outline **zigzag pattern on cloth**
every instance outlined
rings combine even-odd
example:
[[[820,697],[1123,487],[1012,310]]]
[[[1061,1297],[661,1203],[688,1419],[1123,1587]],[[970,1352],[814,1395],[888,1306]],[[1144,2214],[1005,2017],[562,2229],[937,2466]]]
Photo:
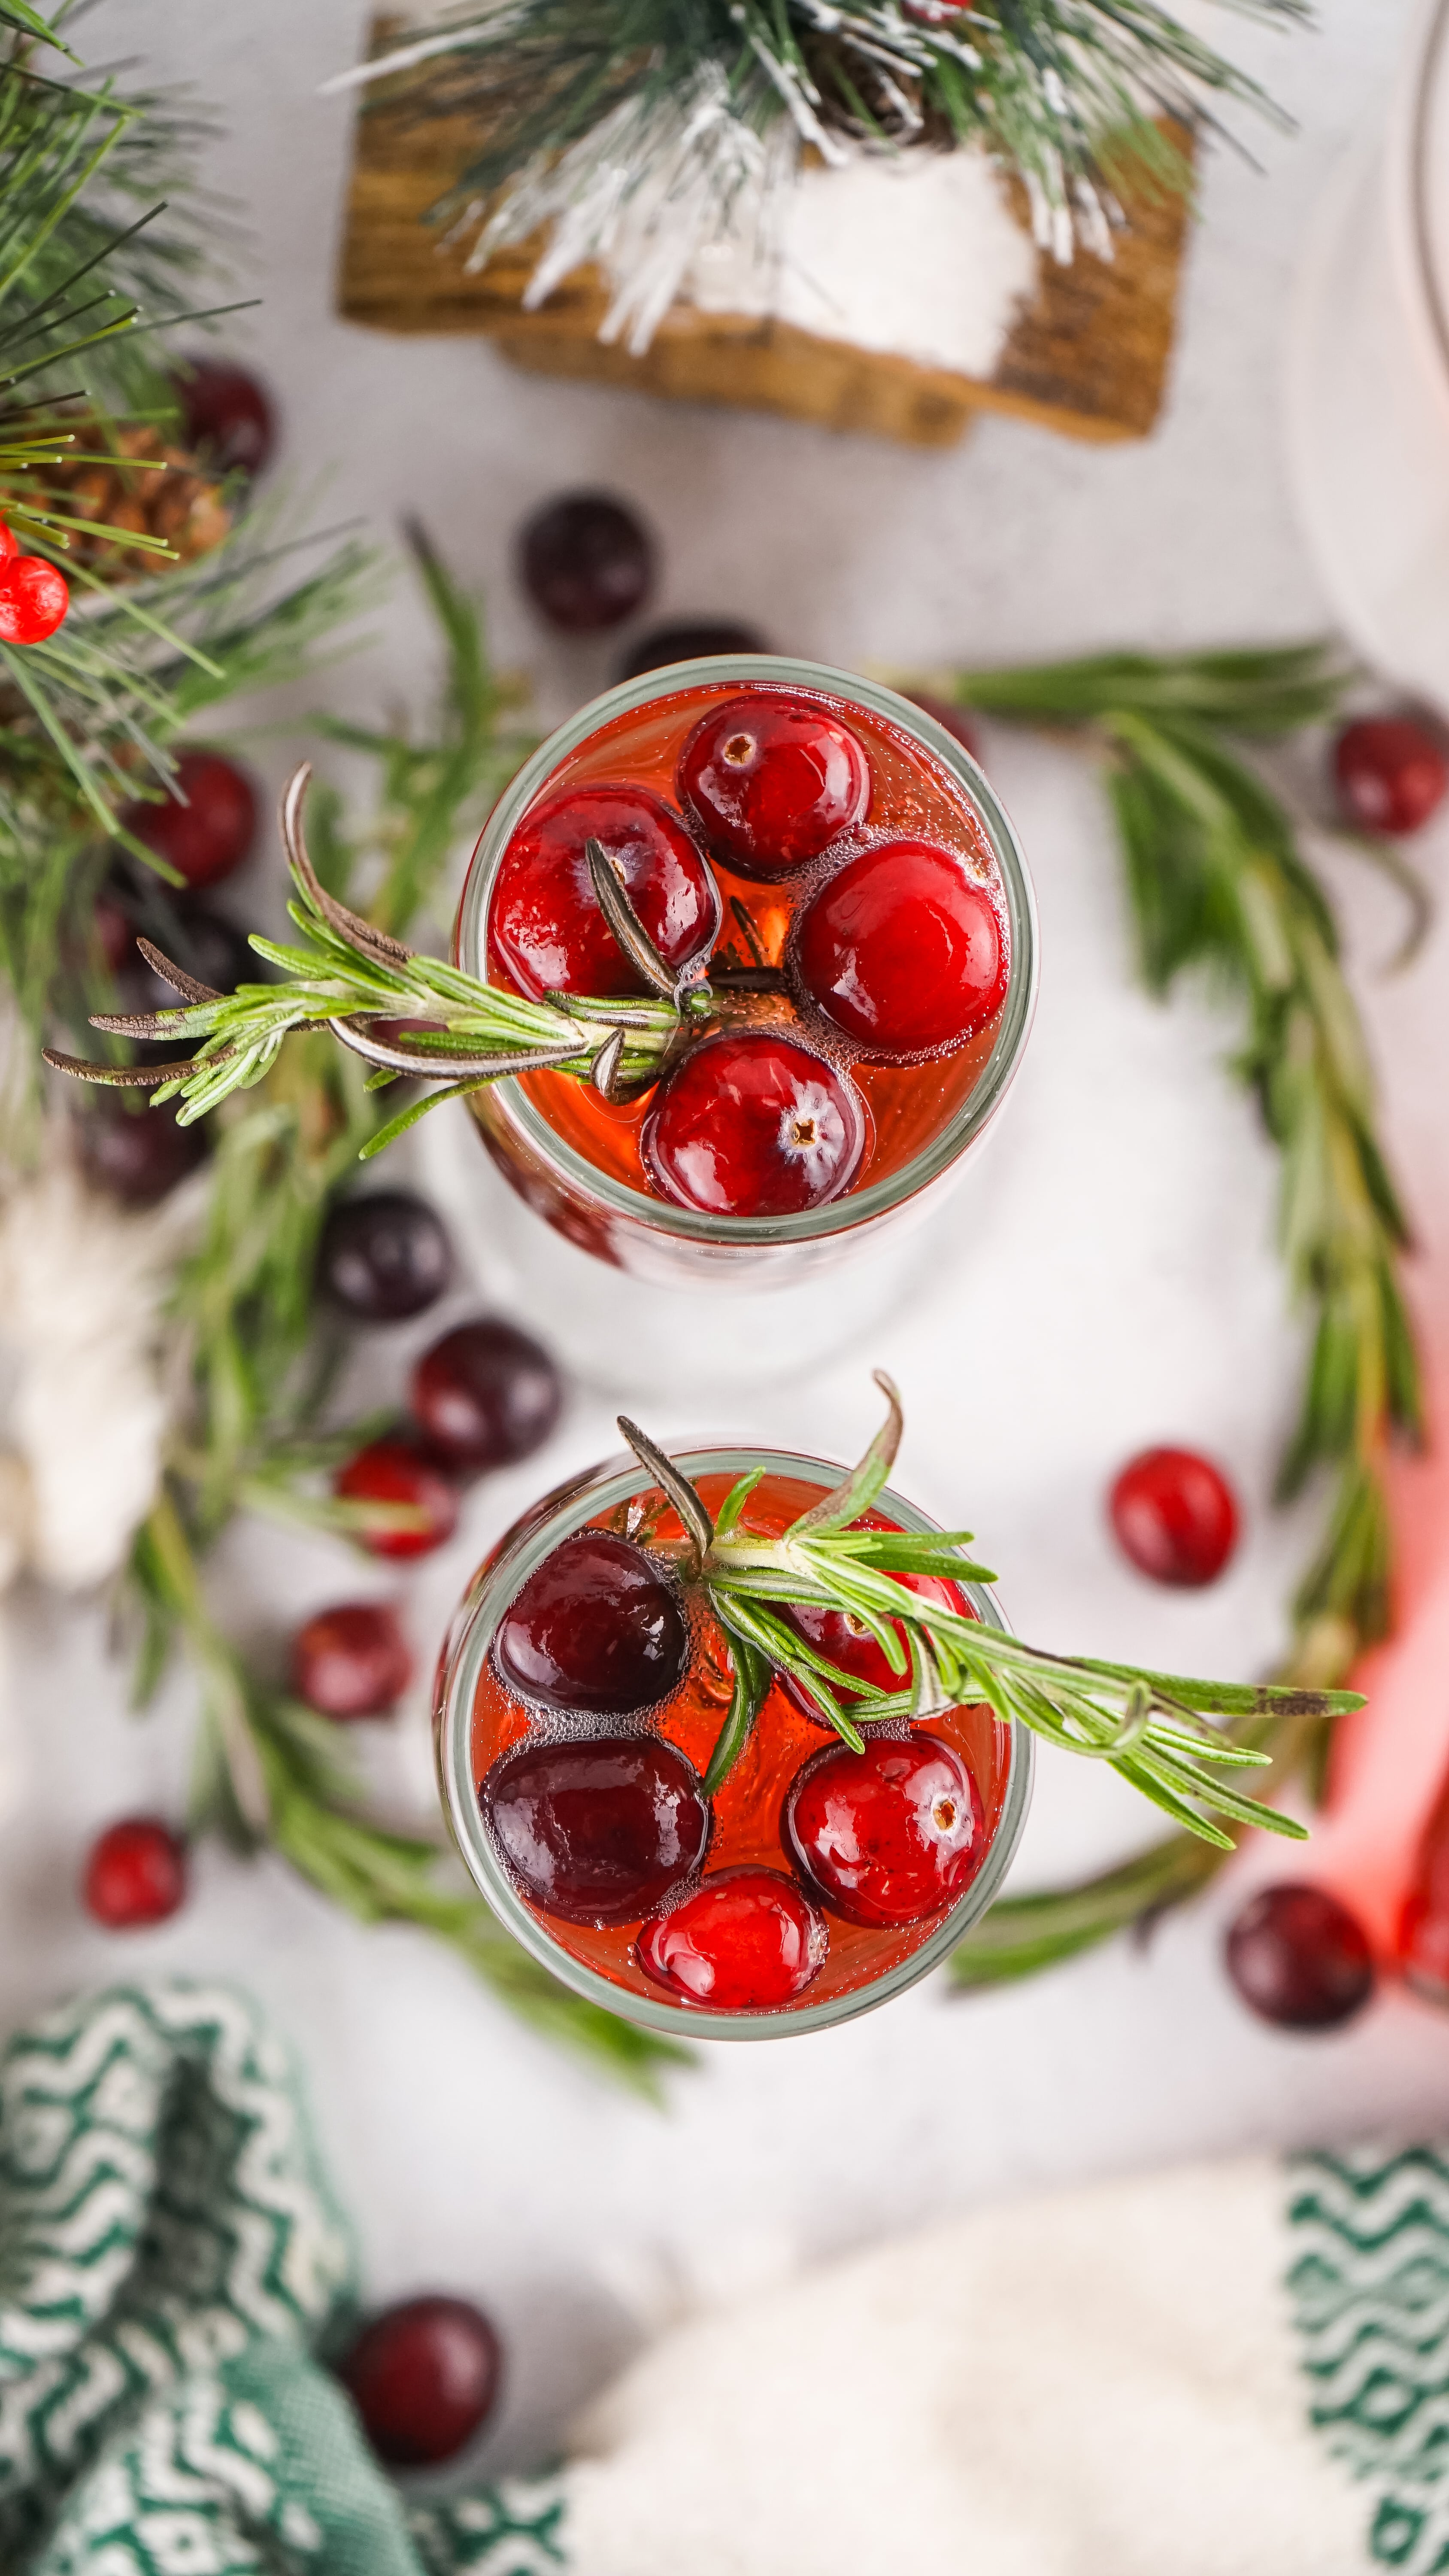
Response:
[[[1311,2390],[1310,2416],[1336,2457],[1376,2491],[1367,2540],[1373,2561],[1411,2576],[1437,2576],[1449,2567],[1449,2161],[1429,2148],[1305,2154],[1290,2159],[1288,2216],[1292,2257],[1287,2279],[1304,2368]]]

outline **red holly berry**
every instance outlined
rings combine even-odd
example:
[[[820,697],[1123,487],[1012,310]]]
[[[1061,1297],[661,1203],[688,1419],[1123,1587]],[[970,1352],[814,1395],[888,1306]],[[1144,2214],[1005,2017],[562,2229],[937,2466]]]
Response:
[[[958,858],[925,842],[906,840],[877,845],[849,859],[818,888],[796,921],[794,937],[795,972],[804,994],[833,1025],[876,1057],[900,1059],[947,1052],[983,1028],[1001,1007],[1008,985],[1008,954],[1000,913],[985,887],[972,881]]]
[[[699,1867],[708,1845],[711,1816],[692,1765],[673,1746],[649,1735],[527,1743],[495,1764],[479,1788],[481,1808],[508,1863],[526,1891],[543,1910],[568,1921],[599,1925],[635,1921],[655,1910],[672,1887]]]
[[[173,1104],[127,1107],[123,1093],[119,1102],[114,1095],[88,1105],[75,1115],[74,1128],[82,1170],[91,1184],[130,1208],[154,1206],[206,1159],[210,1144],[204,1123],[181,1126]]]
[[[650,1977],[688,2002],[723,2011],[778,2010],[792,2001],[816,1974],[826,1954],[829,1939],[820,1916],[790,1879],[765,1868],[739,1867],[708,1876],[694,1893],[643,1926],[636,1948],[639,1963]]]
[[[859,1755],[839,1743],[807,1761],[787,1795],[783,1823],[784,1843],[825,1903],[850,1921],[881,1929],[913,1924],[960,1898],[976,1873],[985,1849],[984,1815],[972,1776],[953,1749],[917,1727],[904,1737],[873,1736]]]
[[[562,1394],[558,1372],[548,1353],[528,1335],[500,1319],[484,1319],[458,1326],[432,1346],[417,1363],[411,1382],[409,1409],[431,1446],[456,1472],[476,1474],[514,1464],[528,1456],[547,1439],[557,1420]]]
[[[62,624],[69,606],[69,588],[63,572],[44,558],[19,553],[11,536],[10,549],[0,563],[0,642],[27,647],[46,641]]]
[[[712,947],[720,922],[722,904],[712,875],[677,813],[642,786],[604,784],[562,791],[531,811],[510,840],[498,872],[490,912],[490,937],[500,959],[522,992],[534,1000],[560,990],[611,998],[643,990],[640,977],[623,953],[596,901],[586,855],[587,840],[597,838],[619,875],[636,913],[670,968],[680,970]]]
[[[395,1609],[385,1602],[364,1601],[338,1604],[314,1613],[295,1634],[291,1648],[290,1681],[295,1695],[323,1714],[343,1722],[388,1714],[410,1681],[413,1661]]]
[[[227,877],[249,856],[255,838],[257,818],[256,796],[244,773],[218,752],[191,748],[180,753],[170,795],[164,802],[136,801],[124,807],[120,819],[127,830],[172,867],[191,890],[211,886]]]
[[[100,1834],[90,1850],[83,1879],[83,1900],[88,1911],[99,1922],[111,1929],[139,1928],[161,1922],[181,1908],[187,1890],[187,1857],[185,1845],[162,1820],[140,1815],[119,1820]]]
[[[605,1531],[583,1530],[556,1547],[525,1581],[501,1621],[494,1649],[495,1664],[505,1687],[530,1703],[557,1711],[622,1717],[656,1705],[676,1689],[690,1663],[690,1629],[675,1588],[653,1558],[629,1541]]]
[[[642,607],[654,580],[654,550],[646,529],[626,506],[606,495],[588,492],[564,495],[542,506],[526,523],[519,539],[519,570],[524,589],[549,622],[569,633],[597,632],[616,625]]]
[[[979,738],[966,713],[959,705],[926,692],[910,692],[908,702],[930,717],[957,741],[980,767],[981,753]],[[970,6],[973,0],[955,0],[955,5]]]
[[[197,452],[201,460],[221,472],[260,473],[270,458],[274,440],[274,416],[270,398],[256,378],[238,365],[206,360],[193,362],[186,374],[175,379],[173,389],[182,412],[187,446]]]
[[[640,1137],[645,1166],[666,1197],[709,1215],[749,1217],[791,1215],[829,1202],[850,1186],[867,1141],[864,1107],[854,1085],[808,1048],[771,1031],[718,1036],[693,1049],[660,1086]]]
[[[354,1319],[371,1325],[401,1321],[424,1311],[444,1293],[452,1277],[453,1257],[447,1232],[433,1208],[416,1193],[397,1189],[360,1193],[334,1204],[324,1223],[318,1248],[317,1279],[324,1293]]]
[[[1124,1467],[1112,1487],[1109,1503],[1111,1525],[1124,1552],[1139,1570],[1163,1585],[1200,1588],[1216,1579],[1231,1557],[1238,1533],[1238,1512],[1233,1492],[1219,1468],[1208,1458],[1184,1449],[1163,1447],[1142,1452]]]
[[[1438,810],[1449,787],[1449,766],[1442,737],[1418,720],[1402,717],[1357,719],[1341,729],[1334,747],[1334,772],[1340,802],[1348,820],[1363,830],[1394,835],[1413,834]]]
[[[754,627],[738,621],[719,619],[664,624],[649,630],[628,649],[616,666],[616,684],[659,668],[699,658],[769,653],[770,646]]]
[[[495,2408],[502,2376],[501,2342],[487,2317],[471,2303],[453,2297],[423,2296],[395,2305],[370,2320],[339,2365],[337,2374],[352,2396],[374,2453],[391,2468],[434,2466],[455,2456],[477,2433]]]
[[[457,1525],[459,1502],[456,1489],[439,1467],[413,1442],[403,1435],[385,1435],[365,1445],[335,1474],[333,1491],[338,1500],[408,1506],[422,1517],[416,1527],[359,1532],[360,1543],[374,1554],[394,1558],[414,1558],[445,1544]]]
[[[837,836],[865,821],[873,783],[862,744],[841,719],[813,699],[780,690],[758,689],[714,708],[693,728],[680,757],[676,777],[678,799],[699,825],[710,847],[739,873],[768,881],[781,878],[817,855]]]
[[[1355,1916],[1337,1897],[1315,1885],[1286,1883],[1260,1890],[1241,1910],[1229,1928],[1224,1946],[1228,1972],[1238,1993],[1256,2014],[1279,2027],[1301,2030],[1324,2030],[1341,2026],[1364,2008],[1374,1990],[1375,1970],[1367,1939]]]

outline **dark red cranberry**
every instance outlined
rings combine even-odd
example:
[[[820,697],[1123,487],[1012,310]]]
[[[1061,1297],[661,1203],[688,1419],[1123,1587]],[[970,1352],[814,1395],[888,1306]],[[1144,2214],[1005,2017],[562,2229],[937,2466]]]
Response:
[[[781,878],[819,854],[835,837],[865,821],[873,782],[863,745],[839,716],[811,698],[763,688],[724,702],[704,716],[688,737],[679,760],[675,787],[681,803],[697,822],[711,848],[739,873],[766,880]]]
[[[433,2466],[452,2458],[474,2438],[495,2408],[503,2370],[500,2341],[488,2318],[469,2302],[446,2296],[423,2296],[392,2306],[367,2323],[336,2370],[356,2405],[372,2449],[383,2462],[394,2468]]]
[[[693,1049],[660,1087],[641,1135],[644,1164],[664,1194],[679,1204],[712,1215],[752,1217],[793,1214],[827,1203],[850,1186],[867,1140],[864,1107],[855,1086],[812,1051],[776,1033],[764,1032],[716,1037]]]
[[[236,471],[252,476],[261,472],[270,458],[274,440],[274,418],[271,400],[257,379],[238,365],[212,360],[196,360],[175,380],[173,389],[182,412],[186,445],[197,453],[199,461],[220,473]]]
[[[554,626],[574,633],[595,632],[616,626],[643,606],[654,582],[654,548],[646,530],[628,507],[606,495],[587,492],[564,495],[544,505],[524,524],[519,541],[519,570],[523,587],[542,615]]]
[[[637,915],[670,967],[678,970],[712,947],[721,919],[720,896],[711,873],[677,813],[645,787],[603,784],[562,791],[531,811],[515,832],[500,864],[490,908],[490,939],[505,968],[523,992],[534,1000],[561,990],[606,998],[638,993],[642,981],[616,940],[596,900],[586,857],[587,840],[597,839],[616,868]]]
[[[794,940],[795,971],[805,994],[833,1025],[878,1058],[908,1058],[949,1051],[986,1026],[1005,1000],[1010,966],[1000,913],[985,887],[971,880],[958,858],[925,842],[904,840],[878,845],[848,860],[818,888],[798,918]]]
[[[426,1554],[448,1541],[456,1526],[459,1508],[457,1490],[432,1459],[406,1437],[388,1434],[365,1445],[335,1474],[333,1491],[338,1500],[407,1506],[420,1517],[416,1526],[359,1533],[361,1542],[371,1553],[392,1558],[411,1558]]]
[[[691,1648],[688,1622],[674,1587],[647,1552],[620,1537],[590,1528],[562,1542],[526,1580],[500,1623],[494,1654],[503,1684],[527,1701],[557,1711],[622,1716],[656,1705],[677,1687],[688,1666]]]
[[[1334,2029],[1352,2019],[1369,2001],[1376,1983],[1373,1960],[1363,1929],[1348,1907],[1326,1890],[1307,1883],[1287,1883],[1260,1890],[1241,1910],[1229,1928],[1225,1943],[1226,1967],[1238,1994],[1258,2016],[1281,2027],[1302,2030]]]
[[[99,1922],[111,1929],[139,1928],[161,1922],[181,1908],[187,1890],[187,1856],[184,1842],[160,1819],[145,1816],[121,1819],[100,1834],[90,1850],[83,1879],[83,1900],[88,1911]]]
[[[973,1779],[954,1749],[917,1728],[903,1738],[872,1737],[860,1755],[839,1743],[808,1760],[787,1794],[783,1822],[785,1845],[827,1905],[850,1921],[879,1929],[913,1924],[959,1899],[977,1872],[987,1843],[982,1808]]]
[[[244,773],[219,753],[194,748],[180,753],[170,795],[163,801],[137,801],[124,807],[119,818],[128,831],[176,871],[188,888],[195,890],[214,885],[230,875],[249,855],[256,836],[257,808],[253,788]]]
[[[1449,788],[1449,766],[1442,737],[1418,720],[1402,717],[1357,719],[1344,727],[1336,739],[1333,760],[1338,797],[1347,819],[1361,829],[1394,835],[1413,834],[1439,809]]]
[[[909,1688],[909,1663],[904,1674],[893,1672],[882,1648],[867,1629],[848,1614],[813,1605],[777,1603],[777,1615],[822,1658],[869,1686],[892,1693]],[[891,1578],[916,1595],[967,1616],[974,1616],[969,1602],[957,1587],[938,1578],[906,1574]],[[801,1687],[790,1675],[781,1675],[785,1691],[805,1713],[818,1720],[820,1713]],[[903,1622],[891,1622],[904,1652],[909,1650]],[[834,1695],[848,1705],[858,1695],[839,1689]]]
[[[145,1107],[145,1095],[107,1095],[75,1116],[74,1127],[82,1169],[90,1183],[128,1207],[154,1206],[207,1158],[208,1139],[204,1123],[180,1126],[173,1103]],[[129,1099],[140,1099],[136,1108],[120,1105]]]
[[[427,1309],[449,1286],[453,1267],[450,1243],[441,1221],[429,1204],[414,1193],[395,1188],[344,1199],[328,1212],[319,1243],[317,1281],[334,1303],[360,1322],[375,1324],[404,1320]]]
[[[977,763],[981,766],[981,750],[978,736],[964,709],[955,703],[924,692],[910,692],[908,701],[932,719],[957,741]],[[959,0],[959,5],[971,5],[971,0]]]
[[[523,1886],[543,1910],[570,1922],[601,1924],[631,1922],[653,1911],[674,1885],[698,1868],[708,1845],[711,1818],[694,1769],[673,1746],[654,1737],[636,1736],[526,1744],[495,1764],[480,1787],[481,1804],[502,1851]]]
[[[643,1927],[636,1948],[639,1963],[651,1978],[688,2002],[723,2011],[775,2010],[789,2004],[815,1976],[826,1954],[828,1938],[823,1921],[792,1880],[765,1868],[739,1867],[708,1877],[694,1893]]]
[[[1206,1457],[1183,1449],[1164,1447],[1142,1452],[1123,1468],[1112,1487],[1109,1504],[1112,1526],[1123,1551],[1138,1569],[1161,1584],[1197,1588],[1215,1580],[1233,1554],[1238,1530],[1238,1512],[1233,1492],[1219,1468]]]
[[[756,629],[745,623],[727,620],[666,623],[650,629],[627,650],[616,667],[616,683],[674,664],[700,658],[768,653],[772,648]]]
[[[411,1381],[410,1410],[434,1450],[457,1472],[479,1473],[513,1464],[528,1456],[547,1439],[557,1421],[562,1393],[557,1369],[547,1352],[526,1333],[500,1319],[486,1319],[458,1326],[430,1348],[418,1362]]]
[[[312,1615],[293,1636],[289,1678],[295,1695],[322,1714],[345,1721],[377,1717],[389,1712],[411,1679],[412,1658],[395,1610],[387,1602],[362,1601],[334,1605]]]

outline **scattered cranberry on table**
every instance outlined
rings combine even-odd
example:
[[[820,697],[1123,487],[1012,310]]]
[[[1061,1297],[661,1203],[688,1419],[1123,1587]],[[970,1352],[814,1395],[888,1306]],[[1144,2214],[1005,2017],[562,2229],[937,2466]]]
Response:
[[[714,1037],[692,1049],[658,1088],[640,1139],[644,1163],[663,1194],[683,1206],[712,1216],[773,1217],[803,1212],[831,1201],[848,1186],[861,1159],[867,1133],[863,1104],[853,1083],[812,1050],[772,1030]]]
[[[820,854],[831,841],[864,821],[871,801],[871,773],[864,749],[850,727],[815,701],[774,690],[729,700],[709,711],[692,730],[680,755],[675,786],[681,802],[699,827],[708,846],[740,874],[768,881],[783,878]]]
[[[454,1272],[451,1246],[441,1220],[426,1201],[410,1191],[392,1188],[341,1199],[328,1213],[320,1237],[317,1274],[319,1285],[335,1304],[361,1323],[380,1324],[404,1320],[424,1311],[444,1293]]]
[[[63,623],[69,604],[69,588],[64,574],[44,557],[24,554],[9,527],[0,521],[0,643],[29,647],[48,640]]]
[[[616,684],[674,664],[701,658],[765,654],[772,650],[768,642],[753,626],[743,622],[722,619],[662,624],[647,631],[622,655],[615,672]]]
[[[1139,1571],[1165,1585],[1194,1589],[1211,1583],[1224,1570],[1234,1550],[1238,1532],[1238,1512],[1233,1490],[1214,1462],[1186,1449],[1159,1447],[1141,1453],[1123,1468],[1110,1491],[1109,1512],[1113,1530],[1125,1554]]]
[[[173,392],[182,411],[185,441],[203,463],[222,473],[237,471],[253,476],[261,472],[272,454],[275,427],[272,401],[258,379],[237,364],[199,358],[173,380]]]
[[[792,1879],[766,1868],[739,1867],[708,1876],[697,1890],[643,1926],[637,1946],[638,1962],[652,1979],[694,2004],[726,2011],[779,2010],[799,1994],[815,1975],[826,1954],[827,1938],[821,1918]]]
[[[1241,1999],[1261,2018],[1282,2028],[1306,2031],[1340,2028],[1365,2007],[1374,1992],[1375,1969],[1367,1938],[1355,1915],[1330,1891],[1308,1883],[1282,1883],[1261,1890],[1246,1903],[1228,1929],[1224,1946],[1227,1971]]]
[[[629,1923],[651,1912],[678,1882],[692,1874],[704,1858],[710,1836],[710,1812],[693,1766],[672,1745],[649,1735],[527,1743],[492,1766],[480,1790],[483,1810],[506,1860],[529,1895],[550,1914],[581,1924]]]
[[[1440,807],[1449,788],[1449,764],[1443,735],[1410,716],[1354,719],[1341,730],[1334,745],[1333,766],[1339,801],[1347,819],[1360,829],[1397,836],[1420,830]]]
[[[515,1464],[530,1455],[548,1438],[558,1418],[562,1395],[559,1374],[549,1354],[529,1335],[502,1319],[487,1318],[459,1325],[433,1345],[416,1364],[410,1386],[410,1412],[432,1449],[458,1474],[477,1474]]]
[[[654,585],[654,547],[646,530],[628,506],[603,493],[587,492],[563,495],[543,505],[526,521],[517,543],[521,584],[537,609],[553,626],[572,633],[600,632],[618,624],[641,609]]]
[[[83,1878],[83,1900],[91,1916],[109,1929],[143,1928],[166,1920],[182,1906],[187,1890],[187,1856],[184,1842],[159,1818],[140,1816],[120,1819],[100,1834],[90,1850]]]
[[[126,1207],[153,1207],[205,1160],[210,1147],[204,1121],[180,1126],[173,1103],[149,1106],[127,1107],[125,1093],[106,1095],[74,1115],[73,1128],[81,1167],[88,1181]]]
[[[952,1748],[917,1726],[908,1736],[871,1736],[860,1754],[838,1743],[808,1761],[791,1786],[783,1816],[785,1845],[826,1906],[853,1922],[875,1928],[906,1926],[960,1897],[974,1878],[985,1848],[984,1818],[974,1781]]]
[[[257,804],[253,787],[244,772],[219,752],[198,748],[180,752],[170,794],[163,800],[138,800],[124,807],[119,819],[131,834],[175,870],[189,890],[213,886],[232,874],[248,858],[256,838]]]
[[[459,1500],[456,1488],[443,1471],[415,1442],[403,1434],[387,1434],[367,1444],[338,1470],[332,1487],[337,1500],[408,1506],[422,1517],[417,1526],[359,1532],[360,1543],[372,1554],[404,1560],[429,1553],[450,1539],[458,1521]]]
[[[314,1614],[296,1631],[291,1648],[290,1681],[296,1696],[322,1714],[343,1722],[378,1717],[390,1712],[412,1677],[412,1657],[395,1609],[385,1602],[366,1601],[335,1604]]]
[[[652,1558],[629,1540],[606,1531],[584,1530],[557,1546],[526,1580],[501,1621],[493,1656],[501,1680],[524,1700],[552,1711],[611,1716],[631,1715],[658,1704],[678,1686],[690,1662],[690,1630],[678,1593]]]
[[[924,841],[905,840],[876,845],[850,858],[821,884],[797,918],[793,943],[795,972],[808,1003],[873,1056],[889,1060],[947,1053],[985,1026],[1005,1001],[1010,968],[1000,915],[985,887],[972,881],[957,857]]]
[[[586,857],[588,839],[598,839],[643,926],[671,968],[679,970],[712,947],[721,919],[721,900],[713,876],[679,817],[662,799],[644,786],[597,784],[561,792],[532,810],[513,836],[501,863],[490,908],[490,940],[508,973],[531,1000],[562,990],[606,998],[640,993],[644,985],[615,938],[594,895]]]
[[[455,2457],[479,2432],[496,2405],[502,2377],[502,2351],[496,2331],[482,2311],[460,2298],[421,2296],[392,2306],[367,2322],[336,2370],[356,2405],[372,2450],[388,2466],[401,2469],[434,2466]]]

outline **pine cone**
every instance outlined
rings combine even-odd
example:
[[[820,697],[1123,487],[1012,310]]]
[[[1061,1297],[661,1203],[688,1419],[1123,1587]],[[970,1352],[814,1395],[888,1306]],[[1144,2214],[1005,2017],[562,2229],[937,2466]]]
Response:
[[[108,446],[114,455],[111,463],[63,463],[25,477],[24,496],[31,506],[52,507],[62,516],[81,518],[112,528],[162,539],[184,563],[212,551],[229,533],[231,515],[219,483],[198,470],[194,458],[166,441],[154,427],[142,426],[108,433],[97,420],[75,422],[76,445],[91,455]],[[115,539],[70,530],[69,559],[108,580],[124,581],[167,569],[165,557]],[[138,471],[132,460],[159,459],[166,470],[158,472],[149,464]]]

